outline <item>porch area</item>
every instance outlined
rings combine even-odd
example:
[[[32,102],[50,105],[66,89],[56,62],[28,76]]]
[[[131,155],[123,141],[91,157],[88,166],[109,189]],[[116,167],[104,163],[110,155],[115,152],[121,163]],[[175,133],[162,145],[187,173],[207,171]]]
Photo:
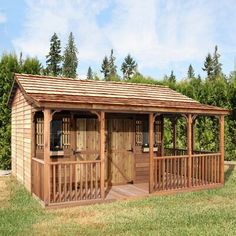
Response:
[[[45,206],[81,205],[125,199],[130,199],[144,197],[153,194],[168,194],[180,191],[188,191],[218,187],[224,185],[224,116],[219,116],[219,150],[214,152],[194,149],[194,121],[197,116],[190,114],[172,114],[168,113],[130,114],[114,115],[114,113],[96,112],[86,113],[78,111],[58,111],[44,110],[43,115],[35,113],[35,122],[41,117],[40,122],[35,124],[35,155],[32,159],[32,193],[43,202]],[[64,134],[60,138],[64,143],[62,150],[53,151],[52,126],[53,121],[58,120],[58,116],[69,117],[62,125]],[[186,139],[187,149],[177,147],[177,120],[182,117],[186,122]],[[172,147],[165,147],[164,138],[164,120],[171,118],[172,136]],[[140,125],[142,121],[148,123],[147,130]],[[142,146],[146,134],[149,145]],[[81,137],[86,140],[86,145],[82,143]],[[87,125],[83,126],[84,120],[80,119],[86,119]],[[80,126],[84,127],[81,132]],[[80,128],[74,124],[79,124]]]

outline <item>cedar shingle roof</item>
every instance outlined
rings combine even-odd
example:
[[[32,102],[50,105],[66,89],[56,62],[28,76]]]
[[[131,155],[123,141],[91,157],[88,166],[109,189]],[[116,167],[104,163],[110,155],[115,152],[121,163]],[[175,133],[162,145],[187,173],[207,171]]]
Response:
[[[212,111],[212,113],[223,112],[228,113],[229,110],[213,106],[204,105],[190,98],[167,87],[158,85],[140,84],[121,82],[111,82],[87,80],[78,80],[67,78],[44,76],[39,76],[23,74],[15,74],[15,86],[13,86],[13,90],[9,99],[9,104],[10,104],[14,94],[14,87],[19,86],[25,96],[38,106],[42,106],[46,103],[77,104],[89,104],[112,105],[118,105],[139,107],[172,108],[181,109],[179,108],[190,109]]]

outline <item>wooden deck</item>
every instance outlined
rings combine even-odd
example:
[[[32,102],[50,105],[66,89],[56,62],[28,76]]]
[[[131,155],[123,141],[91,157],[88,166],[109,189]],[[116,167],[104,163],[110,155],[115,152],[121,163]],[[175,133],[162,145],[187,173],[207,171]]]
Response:
[[[149,184],[147,183],[143,183],[139,184],[130,184],[113,186],[109,188],[106,192],[106,199],[109,200],[118,200],[134,198],[141,197],[149,195],[149,190],[148,192],[149,187]]]

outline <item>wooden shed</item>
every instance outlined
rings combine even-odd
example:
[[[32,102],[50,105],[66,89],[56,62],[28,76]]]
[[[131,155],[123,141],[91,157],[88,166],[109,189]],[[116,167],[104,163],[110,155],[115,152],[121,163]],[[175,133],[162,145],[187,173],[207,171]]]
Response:
[[[35,196],[46,206],[54,206],[72,204],[84,204],[151,194],[161,194],[176,191],[210,188],[224,185],[224,116],[228,114],[228,110],[221,108],[202,104],[164,86],[118,82],[112,82],[85,80],[77,80],[66,78],[20,74],[16,74],[9,99],[9,105],[12,111],[12,173]],[[219,119],[219,137],[214,137],[220,140],[218,150],[211,152],[200,149],[195,151],[194,140],[194,121],[199,116],[213,116]],[[178,149],[176,125],[178,119],[185,119],[186,129],[186,148]],[[164,119],[169,119],[172,123],[172,147],[164,147]]]

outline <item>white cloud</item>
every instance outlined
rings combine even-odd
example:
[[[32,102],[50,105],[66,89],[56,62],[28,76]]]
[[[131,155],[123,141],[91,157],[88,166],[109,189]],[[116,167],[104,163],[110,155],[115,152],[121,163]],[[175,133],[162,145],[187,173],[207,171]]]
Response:
[[[4,13],[0,11],[0,24],[6,23],[7,19],[5,14]]]
[[[79,50],[80,62],[99,64],[106,53],[112,48],[116,51],[117,60],[121,60],[127,53],[131,53],[138,61],[140,70],[167,68],[174,64],[175,69],[181,62],[202,61],[204,57],[209,50],[213,50],[214,44],[220,44],[220,48],[227,51],[232,50],[235,46],[236,37],[234,33],[236,29],[235,17],[236,5],[233,0],[216,2],[211,0],[207,1],[199,0],[186,1],[162,0],[147,0],[143,1],[131,0],[116,0],[112,1],[108,0],[94,1],[84,0],[70,1],[62,0],[58,1],[54,0],[42,0],[38,1],[28,0],[27,5],[28,8],[25,25],[20,38],[14,39],[13,43],[17,51],[22,51],[27,54],[44,58],[49,49],[49,40],[53,32],[57,32],[64,44],[70,31],[74,32]],[[218,35],[228,33],[232,46],[227,45],[227,37]],[[105,18],[103,24],[99,24],[99,18]],[[226,15],[228,11],[232,15]]]

